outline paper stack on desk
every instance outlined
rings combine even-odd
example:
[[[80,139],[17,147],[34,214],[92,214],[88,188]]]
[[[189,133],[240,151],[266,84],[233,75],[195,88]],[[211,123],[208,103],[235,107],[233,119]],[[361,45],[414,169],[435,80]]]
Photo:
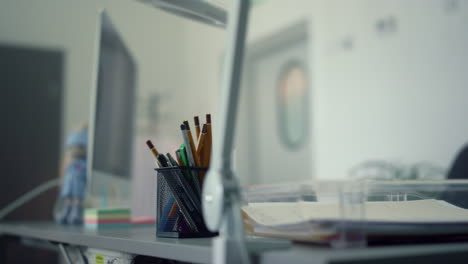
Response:
[[[255,203],[242,207],[243,216],[247,231],[260,235],[279,237],[295,240],[325,243],[337,236],[340,228],[344,227],[349,231],[363,232],[369,242],[378,241],[383,243],[397,239],[412,239],[416,241],[420,239],[445,239],[468,240],[468,210],[454,206],[444,201],[431,199],[424,200],[389,202],[367,202],[362,206],[365,206],[365,215],[341,217],[339,204],[334,204],[314,202],[286,203]]]
[[[96,229],[99,228],[126,228],[130,226],[130,220],[131,212],[129,208],[91,208],[85,210],[84,217],[84,223],[86,228]]]

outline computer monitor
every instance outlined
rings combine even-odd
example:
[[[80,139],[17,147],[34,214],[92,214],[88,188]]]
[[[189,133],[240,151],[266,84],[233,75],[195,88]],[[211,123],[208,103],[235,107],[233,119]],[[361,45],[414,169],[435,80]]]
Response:
[[[110,17],[106,12],[102,11],[99,16],[96,49],[95,76],[92,89],[91,114],[89,129],[88,168],[88,191],[91,196],[109,198],[116,197],[124,203],[130,200],[132,162],[132,154],[134,127],[134,118],[136,94],[136,64],[128,48],[113,24]]]

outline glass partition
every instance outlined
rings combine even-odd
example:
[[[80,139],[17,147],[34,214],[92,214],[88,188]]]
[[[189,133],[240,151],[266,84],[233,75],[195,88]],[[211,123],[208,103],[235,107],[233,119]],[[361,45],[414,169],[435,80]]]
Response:
[[[468,178],[465,165],[453,166],[459,155],[461,163],[467,163],[468,124],[465,114],[468,103],[467,74],[468,34],[465,29],[468,18],[468,6],[462,1],[451,0],[443,1],[406,0],[388,1],[357,0],[349,1],[292,1],[267,0],[253,2],[249,19],[248,36],[236,144],[236,172],[243,185],[316,180],[355,180],[360,179],[383,180],[441,180],[449,178]]]
[[[236,172],[244,188],[243,218],[246,230],[255,235],[264,235],[338,247],[395,244],[466,241],[468,217],[468,125],[465,114],[468,103],[468,56],[468,34],[465,29],[468,18],[468,5],[458,0],[436,1],[413,0],[293,1],[266,0],[253,2],[250,15],[236,147]]]

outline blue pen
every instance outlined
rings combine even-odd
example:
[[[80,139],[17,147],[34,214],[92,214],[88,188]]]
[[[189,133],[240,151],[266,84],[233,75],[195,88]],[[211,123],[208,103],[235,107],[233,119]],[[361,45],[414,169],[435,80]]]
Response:
[[[177,218],[177,215],[173,217],[169,215],[172,208],[175,202],[174,197],[171,195],[163,209],[162,214],[158,222],[158,230],[163,232],[167,232],[172,231],[172,230]]]

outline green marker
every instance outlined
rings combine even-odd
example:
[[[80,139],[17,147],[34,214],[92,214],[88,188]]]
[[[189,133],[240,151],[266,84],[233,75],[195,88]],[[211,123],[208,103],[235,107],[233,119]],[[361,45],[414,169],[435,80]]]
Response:
[[[201,195],[201,190],[200,183],[198,179],[198,177],[194,176],[189,169],[185,170],[184,171],[184,175],[187,180],[193,185],[198,195]],[[189,162],[186,149],[186,145],[182,143],[179,149],[180,155],[183,165],[189,167]]]
[[[180,149],[179,147],[180,153],[180,155],[182,160],[183,166],[187,166],[188,168],[189,164],[186,150],[186,148],[185,144],[181,144]]]

